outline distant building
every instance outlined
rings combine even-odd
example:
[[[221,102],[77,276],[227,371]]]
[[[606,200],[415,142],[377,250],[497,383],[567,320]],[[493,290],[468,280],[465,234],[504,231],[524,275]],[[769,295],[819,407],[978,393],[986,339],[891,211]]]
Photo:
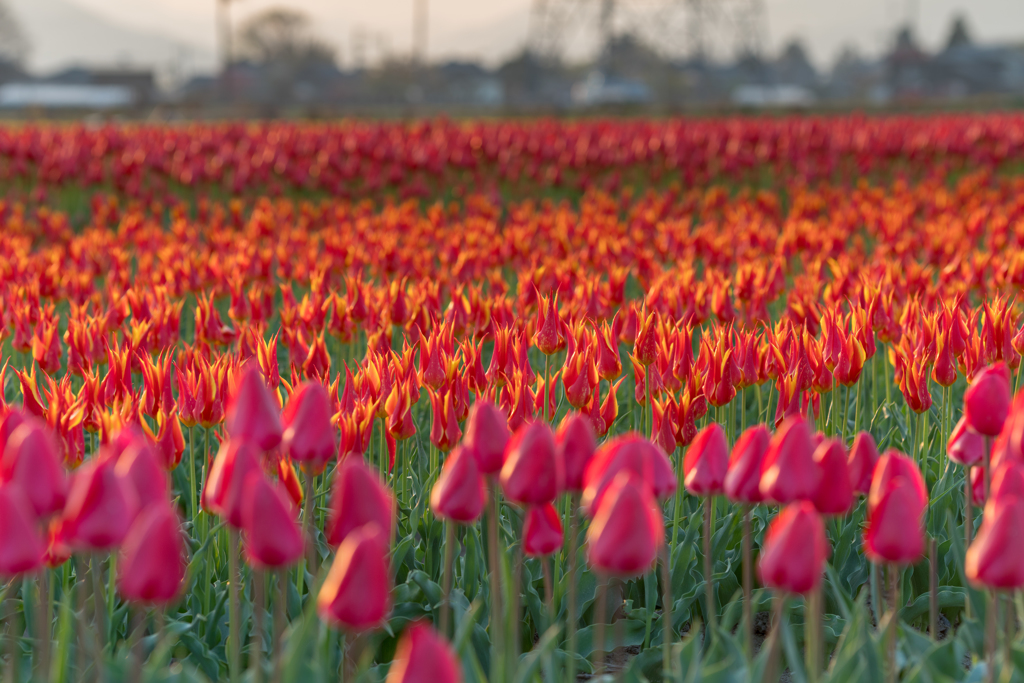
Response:
[[[56,83],[42,82],[14,82],[0,85],[0,108],[9,109],[55,109],[104,110],[130,108],[134,102],[132,90],[126,86]]]
[[[652,98],[651,89],[643,82],[621,78],[609,77],[597,70],[589,73],[584,79],[573,86],[571,92],[572,100],[574,104],[582,106],[590,106],[614,104],[647,104]]]
[[[155,103],[157,95],[153,73],[149,71],[115,70],[93,70],[75,67],[44,78],[12,80],[0,86],[0,107],[7,109],[33,108],[50,109],[102,110],[144,108]]]

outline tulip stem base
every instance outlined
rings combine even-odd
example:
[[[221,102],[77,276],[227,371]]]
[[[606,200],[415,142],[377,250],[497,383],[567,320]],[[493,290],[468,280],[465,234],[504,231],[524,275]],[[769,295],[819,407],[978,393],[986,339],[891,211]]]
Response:
[[[39,680],[45,682],[49,681],[51,633],[51,613],[48,583],[49,583],[49,568],[44,566],[40,571],[37,583],[38,590],[36,627],[37,633],[38,659],[36,663],[36,674]]]
[[[240,622],[239,585],[240,578],[239,571],[239,531],[233,527],[229,527],[228,557],[229,561],[229,634],[228,651],[229,679],[234,683],[239,680],[240,666]]]
[[[490,681],[500,682],[503,668],[501,657],[503,653],[503,623],[504,613],[502,609],[502,595],[498,547],[498,531],[499,527],[498,516],[499,511],[498,498],[498,488],[493,478],[491,480],[486,513],[487,521],[488,553],[489,557],[491,582],[490,591],[490,618],[492,650],[491,674]]]
[[[449,627],[451,620],[451,603],[450,599],[452,582],[453,564],[453,549],[455,542],[455,529],[454,522],[448,520],[444,522],[445,530],[444,568],[442,601],[440,619],[440,632],[446,638],[450,638]]]
[[[989,603],[986,610],[985,641],[986,675],[985,679],[987,683],[994,683],[995,679],[995,657],[997,646],[997,626],[998,604],[999,602],[998,595],[994,590],[989,592]]]
[[[669,553],[667,547],[663,545],[661,549],[661,564],[663,591],[663,625],[662,629],[663,647],[663,675],[665,680],[674,680],[671,651],[673,635],[673,624],[672,620],[673,602]]]
[[[597,575],[597,589],[594,614],[593,668],[595,677],[602,675],[604,669],[605,627],[605,616],[606,610],[608,577]]]
[[[575,660],[576,642],[576,605],[577,601],[576,568],[578,549],[578,517],[579,499],[577,493],[570,494],[568,566],[566,628],[567,626],[567,646],[568,650],[567,665],[568,669],[567,676],[567,681],[576,681],[576,664]]]
[[[714,604],[713,564],[711,556],[711,536],[712,530],[713,496],[705,496],[705,505],[703,525],[703,540],[705,592],[707,643],[710,643],[710,639],[716,625],[716,612]]]
[[[778,679],[779,660],[782,623],[784,616],[785,596],[781,594],[775,594],[773,601],[773,611],[767,645],[769,653],[765,669],[765,674],[762,680],[768,683],[772,683]]]
[[[260,683],[263,679],[263,644],[265,601],[265,572],[260,569],[254,569],[252,576],[253,586],[253,640],[250,653],[250,667],[252,672],[251,679],[254,683]]]
[[[937,570],[936,566],[937,558],[937,543],[934,536],[929,536],[928,542],[929,554],[929,632],[932,639],[937,641],[938,635],[938,601],[937,578]]]
[[[272,683],[279,683],[281,676],[281,648],[284,630],[288,619],[287,614],[287,570],[281,569],[276,571],[277,581],[273,619],[273,634],[271,655],[272,659],[272,668],[271,679]]]
[[[964,506],[964,527],[965,541],[964,546],[965,550],[970,547],[973,535],[973,523],[972,476],[972,467],[967,467],[965,471]],[[967,619],[971,619],[972,610],[970,594],[968,591],[965,601],[965,615]]]
[[[743,505],[742,554],[743,616],[745,633],[744,644],[745,653],[748,659],[753,658],[753,635],[752,594],[752,548],[751,525],[751,505],[748,503]]]

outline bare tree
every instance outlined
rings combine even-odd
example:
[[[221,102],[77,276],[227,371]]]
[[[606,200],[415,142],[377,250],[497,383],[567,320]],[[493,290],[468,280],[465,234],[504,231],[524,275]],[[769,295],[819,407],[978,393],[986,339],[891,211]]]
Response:
[[[334,65],[335,49],[315,36],[310,18],[302,12],[285,8],[271,8],[251,17],[241,26],[237,38],[237,55],[256,63],[267,65],[286,66],[293,70],[299,70],[305,67],[327,64]]]
[[[0,0],[0,62],[16,65],[21,65],[29,51],[29,44],[18,21],[10,10],[5,0]]]

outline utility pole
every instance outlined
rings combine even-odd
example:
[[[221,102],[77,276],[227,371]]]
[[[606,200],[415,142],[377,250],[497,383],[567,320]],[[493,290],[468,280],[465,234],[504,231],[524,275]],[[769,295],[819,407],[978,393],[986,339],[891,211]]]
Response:
[[[229,9],[231,0],[216,0],[217,14],[217,32],[218,36],[221,67],[222,71],[226,73],[232,61],[232,35],[230,21],[230,14]]]
[[[428,42],[428,0],[413,0],[414,4],[413,13],[413,41],[412,58],[415,63],[422,65],[426,63]]]

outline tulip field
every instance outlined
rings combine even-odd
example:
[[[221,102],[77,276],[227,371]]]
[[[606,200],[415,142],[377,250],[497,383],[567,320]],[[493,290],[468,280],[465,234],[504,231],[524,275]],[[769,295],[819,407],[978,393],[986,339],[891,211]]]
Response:
[[[7,682],[486,683],[828,681],[1024,681],[1024,119],[1014,113],[915,116],[130,125],[20,125],[0,129],[0,663]]]

